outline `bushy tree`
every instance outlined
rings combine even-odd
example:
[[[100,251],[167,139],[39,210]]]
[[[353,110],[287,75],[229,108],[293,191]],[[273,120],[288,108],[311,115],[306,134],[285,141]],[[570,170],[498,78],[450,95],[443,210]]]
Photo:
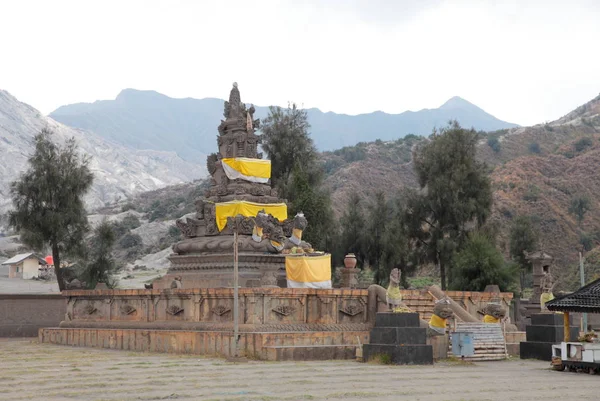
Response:
[[[531,265],[525,256],[525,252],[530,252],[534,251],[538,244],[538,234],[530,217],[526,216],[518,216],[513,220],[510,231],[510,254],[512,259],[520,267],[520,278],[521,296],[525,285],[525,276],[531,269]]]
[[[99,225],[94,228],[93,235],[89,243],[89,254],[87,259],[83,264],[83,269],[80,275],[81,280],[86,282],[88,287],[92,289],[99,283],[105,283],[109,288],[113,288],[116,284],[115,275],[117,271],[117,267],[114,259],[112,255],[113,248],[115,241],[115,231],[112,223],[105,219]]]
[[[377,272],[379,269],[382,256],[384,249],[384,239],[388,221],[390,221],[390,210],[383,192],[377,192],[369,206],[366,224],[365,253],[370,266]],[[376,279],[378,279],[378,275],[376,272]]]
[[[290,218],[299,212],[303,212],[308,220],[308,226],[303,238],[316,248],[331,251],[333,247],[335,234],[335,228],[329,193],[322,188],[323,172],[323,167],[320,162],[317,151],[309,133],[310,126],[306,111],[298,108],[295,104],[291,104],[286,110],[279,107],[270,107],[269,116],[262,122],[262,148],[267,154],[271,161],[271,178],[273,186],[277,188],[281,197],[287,199],[290,204]]]
[[[439,266],[442,289],[446,289],[446,278],[452,272],[446,271],[449,267],[453,253],[461,247],[470,229],[481,226],[486,220],[490,212],[492,201],[492,193],[489,178],[486,173],[486,166],[476,159],[478,135],[475,131],[461,128],[457,122],[451,122],[449,126],[432,135],[429,142],[416,150],[414,157],[414,167],[421,190],[409,194],[405,219],[409,234],[413,238],[416,249],[423,257]]]
[[[397,268],[402,270],[401,283],[403,286],[408,287],[408,283],[407,279],[414,271],[419,261],[417,258],[418,254],[412,251],[404,217],[406,213],[406,205],[404,197],[398,196],[393,205],[391,212],[391,218],[386,224],[381,243],[382,250],[378,268],[376,271],[375,281],[381,285],[387,285],[389,282],[389,276],[392,269]]]
[[[495,246],[492,240],[486,235],[476,232],[470,234],[468,239],[460,251],[455,254],[452,261],[453,267],[453,272],[449,287],[453,290],[476,291],[483,291],[487,285],[493,284],[497,284],[502,291],[507,291],[512,283],[512,273],[510,268],[506,265],[501,253]]]
[[[11,193],[13,208],[9,213],[9,222],[20,234],[21,241],[34,249],[42,249],[45,245],[49,246],[52,252],[59,289],[63,290],[65,285],[60,268],[61,258],[64,253],[81,254],[83,250],[83,238],[88,229],[88,222],[83,197],[91,187],[93,180],[93,175],[89,167],[90,158],[80,155],[74,138],[67,140],[63,146],[53,142],[52,130],[44,129],[33,138],[34,152],[28,161],[29,166],[19,179],[11,184]]]
[[[317,151],[309,133],[310,126],[306,110],[298,108],[293,102],[287,109],[271,105],[268,117],[262,123],[261,128],[262,148],[267,154],[271,161],[271,180],[280,190],[282,196],[286,197],[286,184],[290,183],[290,177],[297,166],[301,167],[308,177],[309,185],[319,185],[322,178],[322,169],[319,164]]]
[[[309,174],[298,165],[291,174],[291,182],[288,188],[288,195],[291,200],[290,218],[297,213],[302,212],[308,220],[308,226],[303,235],[303,239],[311,243],[315,249],[322,249],[331,250],[333,246],[335,231],[334,222],[329,193],[321,188],[311,185],[309,181]]]
[[[590,199],[586,196],[575,196],[571,201],[570,207],[569,207],[568,211],[575,216],[577,220],[580,227],[584,219],[585,215],[590,209]]]
[[[343,252],[355,254],[359,263],[364,264],[366,257],[366,226],[362,202],[358,194],[354,193],[350,196],[346,210],[341,219],[341,244]]]

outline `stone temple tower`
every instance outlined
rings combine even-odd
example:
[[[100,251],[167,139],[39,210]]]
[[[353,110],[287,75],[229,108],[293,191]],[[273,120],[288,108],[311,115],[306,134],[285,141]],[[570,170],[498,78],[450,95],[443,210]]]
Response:
[[[224,105],[224,118],[218,127],[217,143],[219,151],[208,156],[207,167],[211,177],[211,184],[204,196],[196,200],[196,217],[176,221],[185,238],[173,246],[173,254],[169,257],[171,264],[166,276],[154,283],[154,288],[166,288],[176,277],[183,288],[198,288],[227,287],[232,285],[234,229],[238,231],[240,286],[270,286],[285,283],[285,250],[295,246],[310,250],[310,244],[301,240],[301,234],[307,223],[303,215],[299,214],[292,219],[288,219],[286,202],[278,198],[277,191],[270,186],[270,160],[264,160],[258,150],[261,138],[256,132],[261,122],[253,117],[255,110],[254,106],[247,107],[241,100],[240,92],[235,82]]]

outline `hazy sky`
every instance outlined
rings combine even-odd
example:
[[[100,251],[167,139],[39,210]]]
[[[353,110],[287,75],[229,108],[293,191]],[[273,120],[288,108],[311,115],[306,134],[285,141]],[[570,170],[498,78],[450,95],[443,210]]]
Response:
[[[173,97],[227,97],[232,81],[238,81],[243,100],[260,105],[296,103],[338,113],[357,114],[380,110],[391,113],[437,107],[452,96],[459,95],[503,120],[528,125],[556,119],[600,93],[600,0],[533,1],[351,0],[278,1],[72,0],[0,0],[0,89],[6,89],[21,100],[47,113],[64,104],[114,98],[123,88],[152,89]]]

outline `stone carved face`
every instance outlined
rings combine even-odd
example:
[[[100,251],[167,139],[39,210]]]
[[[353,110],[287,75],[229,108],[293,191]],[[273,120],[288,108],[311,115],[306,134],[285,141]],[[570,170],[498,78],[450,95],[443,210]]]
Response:
[[[260,211],[255,218],[255,224],[259,227],[264,228],[268,222],[269,219],[267,214],[262,211]]]
[[[453,317],[454,313],[451,308],[449,299],[444,299],[437,302],[436,303],[433,310],[433,313],[443,319],[447,319]]]
[[[302,212],[299,212],[294,218],[294,228],[302,230],[305,230],[308,224],[307,220]]]
[[[503,319],[506,315],[506,310],[502,306],[498,304],[493,304],[491,303],[486,306],[484,313],[485,313],[492,316],[497,319]]]

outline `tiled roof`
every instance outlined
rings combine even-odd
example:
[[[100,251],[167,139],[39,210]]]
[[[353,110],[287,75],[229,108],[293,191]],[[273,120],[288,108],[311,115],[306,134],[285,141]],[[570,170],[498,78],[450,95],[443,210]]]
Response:
[[[577,312],[600,313],[600,279],[599,279],[581,288],[573,293],[556,298],[546,303],[547,308],[551,311],[568,312]]]
[[[18,254],[11,258],[3,262],[2,261],[2,265],[6,265],[17,264],[31,257],[36,258],[43,264],[47,263],[41,258],[32,252],[29,253],[19,254]]]

